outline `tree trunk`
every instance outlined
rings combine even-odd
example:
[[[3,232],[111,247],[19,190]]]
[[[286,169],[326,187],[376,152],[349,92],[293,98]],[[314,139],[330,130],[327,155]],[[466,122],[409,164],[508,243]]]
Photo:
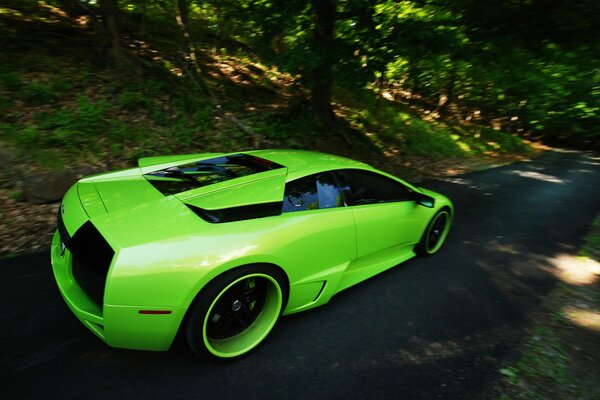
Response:
[[[146,36],[147,20],[147,2],[142,2],[142,6],[141,4],[142,9],[140,21],[138,29],[138,34],[142,37]]]
[[[202,70],[196,56],[195,49],[191,44],[188,26],[188,4],[187,0],[174,0],[176,21],[182,33],[185,58],[183,66],[185,72],[190,78],[205,94],[215,113],[234,125],[251,139],[254,148],[258,149],[263,138],[247,126],[234,115],[223,110],[218,99],[211,89],[206,83],[202,75]]]
[[[383,91],[385,80],[385,76],[386,68],[382,67],[380,71],[381,76],[380,77],[378,83],[378,91],[375,104],[375,114],[378,114],[381,101],[381,100],[383,96]]]
[[[318,125],[324,128],[328,128],[333,120],[334,116],[331,104],[333,77],[332,69],[334,60],[332,55],[333,47],[333,39],[336,7],[335,0],[312,0],[316,18],[315,23],[315,28],[313,36],[313,46],[318,58],[317,64],[313,70],[312,105],[314,118]]]
[[[409,70],[407,82],[408,84],[408,89],[411,94],[411,98],[415,94],[419,94],[421,89],[420,84],[420,77],[419,79],[420,69],[413,60],[409,58]]]
[[[195,62],[195,54],[194,50],[191,46],[190,41],[190,36],[188,28],[188,7],[187,0],[174,0],[175,12],[175,18],[178,25],[182,34],[182,39],[183,41],[182,46],[184,51],[186,63],[187,62],[190,64],[196,69]]]
[[[117,0],[101,0],[99,4],[102,17],[102,30],[104,31],[98,34],[103,37],[102,42],[104,56],[109,66],[120,67],[124,66],[125,62],[125,55],[123,52],[121,45],[121,32],[118,2]]]
[[[442,117],[447,115],[448,106],[454,101],[454,90],[456,81],[457,69],[455,65],[452,65],[450,72],[449,79],[445,94],[441,96],[439,101],[438,108],[438,114]]]

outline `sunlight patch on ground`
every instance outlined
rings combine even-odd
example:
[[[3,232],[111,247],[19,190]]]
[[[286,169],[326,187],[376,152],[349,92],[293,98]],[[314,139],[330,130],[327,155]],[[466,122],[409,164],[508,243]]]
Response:
[[[474,183],[470,180],[458,177],[451,177],[449,178],[441,178],[440,180],[447,182],[454,183],[452,184],[467,185],[471,185]]]
[[[464,353],[462,345],[454,341],[437,341],[439,342],[419,343],[421,346],[416,346],[410,350],[402,349],[392,355],[402,361],[402,364],[406,363],[418,365],[430,362],[434,360],[456,357],[457,356]]]
[[[568,306],[563,309],[564,314],[570,322],[577,326],[591,330],[600,333],[600,311],[592,310],[569,306]]]
[[[494,246],[494,249],[500,252],[513,255],[521,255],[522,253],[520,249],[514,244],[504,243],[499,243]]]
[[[551,264],[556,268],[552,270],[554,275],[566,283],[574,285],[590,285],[597,281],[600,276],[600,263],[592,259],[585,257],[577,257],[566,254],[561,254],[550,260]]]
[[[490,348],[490,343],[505,338],[510,328],[505,325],[497,325],[494,331],[490,331],[480,334],[462,336],[451,340],[440,340],[432,341],[414,336],[410,339],[410,346],[402,349],[392,349],[384,355],[385,359],[390,362],[397,365],[422,365],[427,364],[441,360],[447,360],[483,351]],[[377,359],[377,357],[369,356],[364,357],[370,360]],[[484,336],[490,341],[482,340]],[[455,371],[460,374],[462,370]]]
[[[459,168],[455,169],[446,169],[446,177],[440,177],[436,179],[454,184],[467,186],[470,189],[481,191],[486,191],[484,195],[488,196],[492,196],[495,189],[496,189],[497,185],[493,184],[492,185],[483,183],[475,183],[474,181],[457,176],[452,176],[458,174],[465,173],[465,168],[460,169]],[[494,168],[496,166],[493,164],[487,164],[486,167]]]
[[[518,175],[524,177],[543,181],[553,183],[564,184],[568,182],[557,177],[533,171],[514,170],[507,173]]]

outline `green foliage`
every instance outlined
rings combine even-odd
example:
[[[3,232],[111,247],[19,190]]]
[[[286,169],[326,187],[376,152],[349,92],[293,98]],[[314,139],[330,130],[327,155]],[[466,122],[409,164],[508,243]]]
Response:
[[[149,109],[152,105],[152,100],[148,98],[148,96],[142,93],[138,92],[124,91],[120,96],[120,104],[123,109],[130,111],[136,111],[140,109]]]
[[[59,94],[64,94],[69,92],[74,88],[74,84],[66,79],[61,78],[57,78],[52,81],[51,86],[51,90],[58,95]]]
[[[7,123],[0,123],[0,137],[6,140],[14,140],[17,136],[20,130],[20,128],[17,124]]]
[[[19,202],[23,200],[23,193],[20,191],[12,191],[9,193],[9,197],[14,201]]]
[[[213,128],[213,123],[214,115],[212,107],[208,104],[204,103],[200,103],[193,113],[192,118],[192,123],[197,129],[204,130],[209,130]]]
[[[72,149],[81,144],[90,144],[96,142],[98,135],[109,127],[106,116],[107,103],[103,102],[94,103],[82,96],[78,96],[75,109],[62,108],[52,112],[43,112],[34,116],[34,123],[26,126],[19,133],[17,141],[23,145],[38,146],[48,146],[52,147],[61,146]]]
[[[46,83],[36,80],[34,80],[26,86],[22,92],[22,96],[25,101],[31,104],[46,104],[55,102],[57,100],[57,96],[52,87]]]
[[[600,261],[600,213],[595,219],[585,239],[585,242],[580,252],[581,256],[588,257],[597,261]],[[600,296],[598,301],[600,304]]]
[[[154,106],[151,112],[151,117],[154,123],[160,126],[167,126],[169,121],[168,115],[159,107],[161,106]]]
[[[404,126],[402,137],[404,147],[412,154],[417,156],[439,158],[452,157],[460,156],[464,151],[469,152],[471,149],[464,149],[452,140],[448,130],[433,125],[416,118],[406,118],[406,115],[402,115],[401,119]]]
[[[491,128],[474,125],[465,130],[461,125],[455,125],[450,127],[456,134],[451,135],[452,139],[462,148],[468,151],[481,154],[496,153],[526,153],[530,151],[530,147],[526,145],[520,137],[499,130],[495,130]]]
[[[600,3],[585,0],[571,6],[543,7],[537,2],[476,2],[472,0],[405,1],[381,0],[335,0],[334,34],[324,42],[315,39],[324,25],[318,16],[319,2],[264,0],[211,0],[203,2],[187,2],[190,38],[204,79],[215,92],[225,111],[238,115],[265,139],[277,144],[314,142],[323,135],[344,130],[346,123],[382,151],[391,148],[410,157],[450,158],[484,154],[521,153],[529,149],[519,137],[505,131],[551,138],[571,137],[594,144],[600,134],[600,63],[597,43],[589,40],[599,29],[592,16]],[[170,1],[120,2],[122,26],[127,45],[135,43],[137,55],[145,60],[138,69],[114,72],[83,61],[76,54],[94,40],[67,23],[53,18],[47,7],[30,0],[10,3],[10,15],[29,15],[33,19],[0,27],[11,44],[0,51],[0,113],[6,114],[3,137],[11,137],[23,146],[85,149],[93,152],[99,149],[128,158],[140,146],[177,152],[199,145],[199,137],[225,128],[209,146],[242,146],[248,139],[232,126],[223,127],[204,91],[192,83],[182,62],[187,51]],[[330,68],[333,75],[333,92],[347,91],[335,99],[338,118],[327,130],[317,131],[309,99],[318,87],[327,89],[328,79],[318,79],[319,68]],[[269,73],[238,75],[227,70],[232,65],[258,62],[268,67]],[[268,79],[282,76],[278,71],[288,72],[305,86],[293,90]],[[247,104],[258,103],[304,103],[270,112],[267,106],[249,112]],[[32,109],[24,119],[14,117],[23,101]],[[376,94],[394,95],[395,102],[380,100],[382,106],[374,107]],[[26,32],[34,32],[35,38],[48,37],[37,42],[25,38]],[[444,97],[452,107],[441,109]],[[51,2],[56,7],[69,3]],[[42,36],[47,31],[59,34]]]
[[[0,118],[2,118],[1,116],[6,114],[13,106],[14,105],[14,101],[8,97],[0,96]]]
[[[505,132],[474,124],[466,125],[454,122],[427,121],[423,119],[413,109],[383,100],[376,110],[368,92],[362,92],[342,90],[338,96],[346,98],[352,95],[355,104],[349,111],[347,118],[355,128],[369,133],[371,140],[383,151],[394,147],[407,157],[418,157],[435,160],[440,160],[450,158],[466,158],[483,154],[494,155],[505,153],[517,154],[530,152],[530,147],[524,143],[522,138]]]
[[[18,73],[12,72],[6,72],[4,73],[0,73],[0,84],[6,89],[12,91],[20,90],[23,85],[21,78]]]
[[[110,142],[109,146],[113,149],[117,149],[120,151],[121,147],[121,143],[128,141],[134,140],[141,136],[141,132],[134,125],[130,124],[118,119],[110,119],[106,124],[106,135]]]
[[[545,326],[541,326],[536,328],[526,344],[523,353],[518,361],[513,365],[503,368],[499,372],[506,377],[509,384],[517,388],[523,397],[529,399],[537,399],[541,400],[547,398],[545,394],[545,388],[561,387],[567,383],[570,359],[562,344],[558,331]],[[535,387],[532,383],[538,383]]]
[[[150,94],[155,95],[163,95],[167,93],[175,92],[173,86],[166,80],[151,76],[145,82],[145,87]]]
[[[14,139],[16,142],[24,147],[32,146],[36,146],[40,144],[44,140],[44,136],[37,125],[33,124],[25,127],[21,130],[16,132]]]

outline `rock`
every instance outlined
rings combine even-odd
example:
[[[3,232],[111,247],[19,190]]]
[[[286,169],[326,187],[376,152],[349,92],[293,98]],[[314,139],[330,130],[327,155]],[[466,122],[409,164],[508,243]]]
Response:
[[[1,143],[0,144],[0,169],[7,169],[12,164],[13,158],[9,150]]]
[[[11,188],[15,187],[15,183],[11,175],[10,175],[2,169],[0,169],[0,189],[4,189]]]
[[[25,200],[34,204],[42,204],[60,201],[68,189],[77,181],[77,177],[74,173],[67,171],[36,171],[22,174],[22,189]]]
[[[0,188],[14,188],[17,184],[17,180],[13,172],[11,172],[10,168],[13,163],[13,158],[11,154],[8,150],[1,142],[0,145]]]

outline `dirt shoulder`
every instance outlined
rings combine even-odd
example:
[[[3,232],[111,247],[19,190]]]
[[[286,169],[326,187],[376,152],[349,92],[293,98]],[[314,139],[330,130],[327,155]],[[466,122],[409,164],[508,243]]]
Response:
[[[574,399],[591,400],[600,398],[600,317],[600,214],[596,219],[581,251],[579,257],[568,260],[561,282],[540,308],[533,320],[528,333],[505,366],[501,369],[495,397],[500,400],[531,400],[540,399],[551,400]]]

